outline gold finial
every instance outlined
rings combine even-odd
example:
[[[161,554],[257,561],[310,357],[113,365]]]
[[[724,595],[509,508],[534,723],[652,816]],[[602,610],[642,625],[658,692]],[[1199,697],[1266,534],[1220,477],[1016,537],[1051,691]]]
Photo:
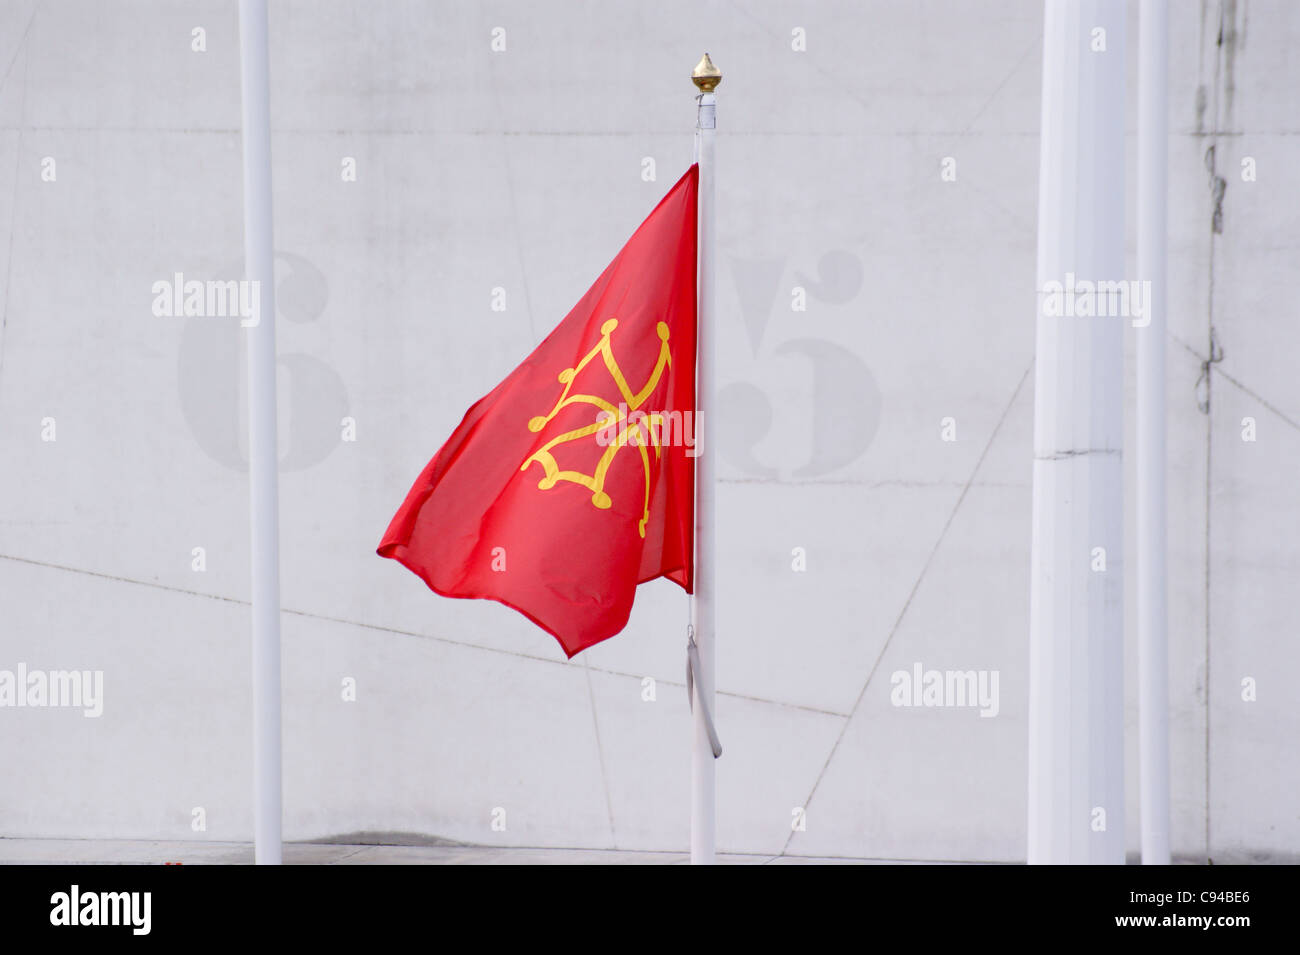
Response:
[[[706,52],[694,69],[692,75],[693,83],[703,92],[711,92],[718,86],[722,79],[722,74],[715,66]]]

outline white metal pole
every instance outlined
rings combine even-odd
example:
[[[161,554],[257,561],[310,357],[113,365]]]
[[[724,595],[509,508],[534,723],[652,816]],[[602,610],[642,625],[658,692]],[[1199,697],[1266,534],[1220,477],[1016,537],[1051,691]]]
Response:
[[[258,321],[246,327],[248,346],[253,699],[255,859],[258,864],[281,863],[281,675],[278,528],[278,461],[274,278],[272,224],[267,19],[266,0],[240,0],[240,29],[244,186],[245,260],[246,280],[255,283]]]
[[[1140,798],[1141,851],[1143,864],[1170,864],[1166,535],[1166,422],[1165,405],[1167,174],[1167,0],[1140,0],[1138,144],[1138,278],[1150,282],[1149,324],[1137,329],[1137,541]]]
[[[715,563],[715,377],[716,319],[714,307],[714,146],[716,119],[716,87],[721,78],[706,54],[694,71],[693,79],[700,91],[698,97],[696,145],[699,169],[698,202],[697,442],[696,475],[694,593],[692,604],[692,623],[700,667],[694,678],[693,734],[691,790],[691,864],[714,864],[716,840],[715,759],[706,721],[715,710]]]
[[[1028,793],[1028,862],[1033,863],[1120,863],[1124,862],[1122,557],[1123,317],[1079,317],[1079,312],[1114,305],[1110,296],[1075,293],[1077,282],[1121,281],[1124,263],[1125,6],[1122,0],[1054,0],[1045,4],[1039,195],[1032,550],[1031,561]]]

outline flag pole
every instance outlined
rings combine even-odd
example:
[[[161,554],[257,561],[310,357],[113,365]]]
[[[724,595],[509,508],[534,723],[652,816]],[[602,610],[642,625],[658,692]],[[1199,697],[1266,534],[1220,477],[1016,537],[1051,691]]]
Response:
[[[248,321],[249,437],[254,768],[254,847],[256,864],[281,863],[281,675],[278,527],[278,462],[274,278],[272,226],[267,18],[266,0],[240,0],[240,36],[243,145],[245,276],[253,285],[257,304],[256,321]]]
[[[1125,862],[1122,553],[1123,319],[1109,307],[1114,298],[1078,291],[1075,282],[1120,282],[1124,266],[1125,209],[1124,200],[1125,10],[1124,0],[1064,0],[1045,4],[1040,145],[1034,417],[1033,506],[1030,579],[1030,650],[1027,849],[1029,863],[1121,863]]]
[[[711,723],[715,692],[715,468],[716,320],[714,300],[715,237],[714,212],[714,145],[716,121],[716,88],[723,78],[706,53],[694,70],[691,78],[698,89],[697,102],[696,161],[699,167],[698,200],[697,424],[694,591],[691,603],[693,644],[689,666],[693,672],[693,728],[691,791],[691,864],[714,864],[716,837],[715,762],[716,742]]]
[[[1167,197],[1167,0],[1140,0],[1138,143],[1138,278],[1150,282],[1149,324],[1137,330],[1137,538],[1140,808],[1141,855],[1143,864],[1170,864],[1169,799],[1167,600],[1166,553],[1165,332]]]

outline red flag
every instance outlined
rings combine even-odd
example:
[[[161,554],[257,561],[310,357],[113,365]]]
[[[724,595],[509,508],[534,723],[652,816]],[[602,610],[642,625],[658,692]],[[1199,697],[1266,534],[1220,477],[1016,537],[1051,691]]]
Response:
[[[518,610],[557,638],[568,657],[619,632],[628,621],[637,584],[664,576],[691,592],[693,572],[697,202],[698,167],[692,166],[647,218],[578,304],[518,368],[473,407],[420,475],[388,527],[377,553],[398,560],[443,596],[492,599]]]

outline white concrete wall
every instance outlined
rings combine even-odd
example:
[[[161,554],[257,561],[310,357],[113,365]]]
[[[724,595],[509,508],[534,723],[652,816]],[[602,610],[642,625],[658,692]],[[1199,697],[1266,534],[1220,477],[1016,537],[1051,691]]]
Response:
[[[670,584],[644,586],[626,632],[572,661],[525,619],[495,604],[440,599],[373,549],[413,478],[473,401],[495,384],[570,307],[690,160],[694,107],[688,71],[706,48],[726,75],[719,93],[720,310],[726,405],[720,509],[719,844],[729,850],[929,859],[1017,860],[1025,856],[1026,673],[1040,5],[1032,0],[962,3],[296,2],[272,4],[272,95],[281,390],[286,839],[378,832],[508,845],[681,849],[687,842],[688,730],[683,683],[685,598]],[[104,716],[54,709],[0,709],[0,836],[248,839],[252,831],[248,542],[240,334],[231,322],[154,317],[151,284],[161,278],[237,276],[243,262],[236,4],[12,0],[0,7],[0,667],[103,669]],[[1295,700],[1300,398],[1295,314],[1298,5],[1285,2],[1171,2],[1170,518],[1173,847],[1177,856],[1225,861],[1300,854]],[[891,707],[889,674],[919,661],[927,667],[999,670],[1001,713]],[[1136,653],[1128,640],[1128,845],[1137,849]],[[1198,387],[1212,326],[1225,355]],[[1212,232],[1215,175],[1223,178],[1221,232]],[[358,441],[339,441],[341,417],[356,418]],[[793,286],[808,288],[808,311],[790,310]],[[792,808],[807,806],[807,831],[791,833]],[[356,157],[358,181],[341,182],[342,157]],[[940,419],[956,418],[957,441],[940,441]],[[957,159],[957,181],[940,181],[942,157]],[[658,680],[657,702],[642,702],[642,677]],[[1258,680],[1258,701],[1241,701],[1242,678]],[[1257,419],[1258,441],[1240,440],[1244,416]],[[357,702],[340,701],[343,678],[357,679]],[[791,571],[792,548],[806,548],[807,572]],[[1244,156],[1256,158],[1258,181],[1241,181]],[[642,157],[655,158],[658,181],[642,182]],[[191,29],[202,26],[208,52],[191,52]],[[507,289],[507,311],[489,308],[495,286]],[[496,26],[506,28],[506,52],[488,48]],[[42,158],[55,158],[57,181],[41,181]],[[793,28],[806,30],[807,53],[790,49]],[[496,806],[506,808],[507,831],[489,828]],[[41,441],[43,418],[55,418],[57,441]],[[206,810],[206,832],[191,831],[193,808]]]

